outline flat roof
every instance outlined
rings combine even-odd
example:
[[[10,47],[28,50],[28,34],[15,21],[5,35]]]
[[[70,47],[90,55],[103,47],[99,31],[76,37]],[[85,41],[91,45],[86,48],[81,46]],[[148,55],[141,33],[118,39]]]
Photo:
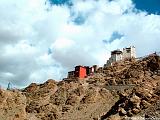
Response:
[[[70,71],[67,73],[71,73],[76,71]]]
[[[122,51],[120,50],[113,50],[115,51],[111,51],[111,55],[116,54],[122,54]]]

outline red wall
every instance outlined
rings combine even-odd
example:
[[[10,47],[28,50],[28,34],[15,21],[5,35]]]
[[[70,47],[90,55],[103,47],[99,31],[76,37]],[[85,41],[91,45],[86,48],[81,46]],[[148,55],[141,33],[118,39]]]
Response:
[[[86,68],[82,66],[76,66],[75,69],[75,77],[81,78],[85,78],[87,76],[86,72]]]
[[[85,78],[87,76],[86,73],[86,68],[82,67],[80,67],[80,71],[79,78]]]

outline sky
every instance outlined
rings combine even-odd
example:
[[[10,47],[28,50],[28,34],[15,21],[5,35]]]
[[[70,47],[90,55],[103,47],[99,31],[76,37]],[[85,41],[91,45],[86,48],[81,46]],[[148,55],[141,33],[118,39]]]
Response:
[[[105,64],[110,55],[110,51],[130,46],[135,46],[137,55],[138,57],[147,55],[156,51],[160,51],[160,1],[158,0],[54,0],[50,1],[42,0],[0,0],[0,50],[0,86],[5,88],[10,81],[13,87],[22,88],[32,83],[42,83],[49,79],[61,80],[67,76],[67,72],[74,69],[75,65],[92,65],[96,64],[102,66]]]

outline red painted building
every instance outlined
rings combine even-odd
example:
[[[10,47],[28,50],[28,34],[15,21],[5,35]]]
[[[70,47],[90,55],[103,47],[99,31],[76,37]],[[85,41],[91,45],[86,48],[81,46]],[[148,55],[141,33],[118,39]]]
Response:
[[[86,66],[82,66],[80,65],[75,67],[75,71],[72,71],[68,72],[68,77],[66,78],[76,78],[74,77],[81,78],[86,78],[87,76],[91,76],[96,72],[97,72],[98,67],[99,66],[95,65],[92,67]]]
[[[76,66],[75,69],[75,77],[81,78],[85,78],[87,76],[86,71],[86,67],[82,66]]]

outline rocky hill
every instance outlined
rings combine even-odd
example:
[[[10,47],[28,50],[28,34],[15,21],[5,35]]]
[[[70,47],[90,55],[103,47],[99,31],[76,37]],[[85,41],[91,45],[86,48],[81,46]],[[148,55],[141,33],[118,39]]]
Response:
[[[84,79],[66,79],[62,81],[58,82],[51,80],[46,81],[44,84],[39,84],[33,83],[31,84],[23,90],[0,90],[0,120],[119,120],[124,119],[129,117],[134,119],[136,118],[154,118],[152,117],[160,118],[160,57],[157,55],[151,55],[147,57],[140,60],[133,59],[119,62],[112,65],[112,66],[99,69],[94,75]]]

